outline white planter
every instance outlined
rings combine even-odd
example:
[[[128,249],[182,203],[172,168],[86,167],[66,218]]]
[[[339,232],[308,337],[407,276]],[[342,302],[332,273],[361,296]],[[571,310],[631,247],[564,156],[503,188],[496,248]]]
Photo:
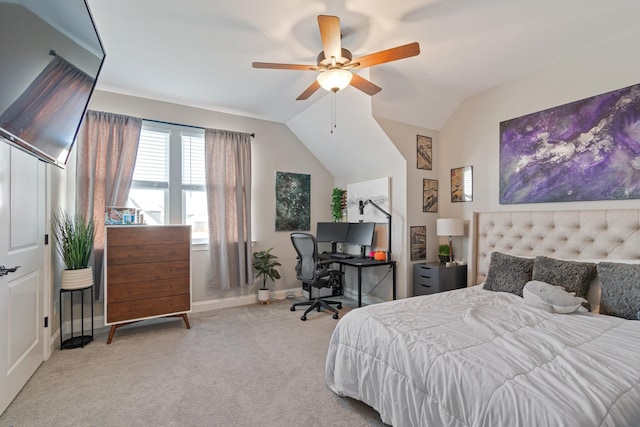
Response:
[[[268,302],[270,299],[270,290],[268,289],[258,289],[258,301],[263,302]]]
[[[93,274],[92,267],[87,267],[87,268],[75,270],[63,270],[61,277],[61,288],[69,290],[70,289],[79,289],[88,287],[93,285]]]

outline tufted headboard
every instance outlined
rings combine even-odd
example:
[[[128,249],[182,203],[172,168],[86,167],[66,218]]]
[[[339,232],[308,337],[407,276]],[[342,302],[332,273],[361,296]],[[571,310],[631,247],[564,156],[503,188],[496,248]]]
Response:
[[[470,227],[470,266],[469,276],[471,284],[479,284],[485,280],[489,268],[491,252],[496,251],[518,256],[531,257],[542,255],[560,259],[597,261],[604,260],[640,260],[640,210],[622,210],[554,211],[492,212],[474,212]]]

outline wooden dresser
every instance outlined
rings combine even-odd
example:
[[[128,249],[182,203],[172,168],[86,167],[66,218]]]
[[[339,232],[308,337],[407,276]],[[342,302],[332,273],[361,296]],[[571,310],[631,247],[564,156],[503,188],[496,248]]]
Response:
[[[187,225],[161,225],[157,226],[137,225],[109,225],[105,231],[104,273],[105,305],[105,324],[112,325],[107,344],[110,344],[117,327],[136,321],[158,317],[171,316],[179,316],[183,318],[187,327],[190,327],[186,313],[191,310],[191,227]]]

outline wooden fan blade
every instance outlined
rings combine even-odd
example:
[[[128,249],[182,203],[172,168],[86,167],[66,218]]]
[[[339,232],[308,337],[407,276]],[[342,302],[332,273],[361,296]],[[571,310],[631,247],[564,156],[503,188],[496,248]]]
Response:
[[[320,84],[315,79],[312,84],[302,93],[295,99],[297,100],[306,100],[320,88]]]
[[[307,65],[289,64],[271,63],[257,62],[253,62],[252,65],[253,68],[277,69],[296,70],[309,70],[314,71],[318,69],[318,66]]]
[[[365,79],[356,74],[353,74],[350,84],[352,86],[371,96],[375,95],[382,90],[380,87]]]
[[[357,61],[360,65],[354,68],[363,68],[384,63],[419,55],[420,51],[419,43],[414,42],[408,44],[388,49],[353,59],[352,63]]]
[[[317,19],[318,21],[320,33],[322,41],[325,58],[329,59],[332,57],[339,59],[342,57],[341,40],[340,22],[339,18],[335,16],[319,15]]]

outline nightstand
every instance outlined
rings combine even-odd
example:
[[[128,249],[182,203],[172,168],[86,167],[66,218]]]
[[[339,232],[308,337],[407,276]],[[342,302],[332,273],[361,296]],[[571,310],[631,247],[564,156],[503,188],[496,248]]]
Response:
[[[414,265],[413,281],[414,285],[414,296],[432,294],[445,291],[466,287],[467,283],[467,265],[460,265],[447,267],[445,263],[418,263]]]

